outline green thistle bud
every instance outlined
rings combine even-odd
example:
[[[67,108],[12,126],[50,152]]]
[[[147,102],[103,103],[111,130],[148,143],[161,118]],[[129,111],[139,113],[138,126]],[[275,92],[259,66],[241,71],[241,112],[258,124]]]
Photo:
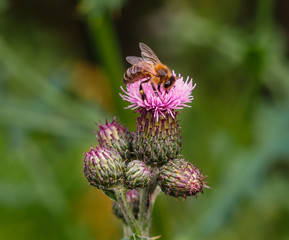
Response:
[[[131,137],[129,131],[124,125],[120,125],[114,118],[112,122],[110,124],[106,121],[105,125],[101,124],[97,125],[99,127],[99,131],[97,133],[97,137],[100,147],[103,147],[108,149],[112,149],[120,154],[122,158],[126,159],[129,157],[130,149],[129,151],[130,147],[129,141]]]
[[[131,189],[135,189],[142,188],[146,187],[149,183],[151,179],[152,175],[151,171],[151,167],[147,166],[146,165],[144,162],[138,160],[134,160],[134,161],[128,163],[128,164],[125,171],[125,183],[127,188]]]
[[[84,164],[84,174],[90,184],[97,188],[102,189],[109,189],[115,187],[123,182],[124,168],[124,163],[120,155],[112,151],[105,148],[96,147],[95,149],[91,148],[91,150],[87,153],[85,153]]]
[[[140,196],[138,191],[136,190],[128,190],[126,193],[126,197],[127,201],[133,212],[135,218],[138,219],[139,207]],[[114,201],[113,204],[113,212],[115,216],[121,219],[125,222],[125,220],[122,212],[118,203]]]
[[[180,133],[180,129],[178,124],[176,118],[177,113],[172,111],[171,113],[164,113],[164,115],[160,115],[158,120],[154,117],[153,112],[141,110],[141,115],[138,119],[137,131],[133,133],[132,144],[133,152],[138,159],[142,159],[148,164],[155,166],[160,166],[162,165],[171,159],[174,159],[180,154],[182,141]]]
[[[202,175],[199,169],[192,164],[188,162],[183,159],[177,159],[168,162],[160,168],[159,181],[159,185],[164,193],[174,197],[185,197],[195,195],[196,197],[199,192],[203,192],[203,188],[209,188],[205,183],[205,179],[206,177]]]

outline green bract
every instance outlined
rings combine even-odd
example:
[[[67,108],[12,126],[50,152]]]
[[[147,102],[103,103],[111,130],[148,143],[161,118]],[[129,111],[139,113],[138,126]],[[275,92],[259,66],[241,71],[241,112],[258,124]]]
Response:
[[[137,131],[133,133],[132,145],[136,158],[141,159],[148,164],[154,166],[160,166],[168,161],[177,157],[180,153],[181,149],[182,139],[180,133],[180,129],[178,125],[177,121],[175,117],[177,113],[174,113],[174,117],[170,114],[165,114],[159,117],[158,121],[153,115],[153,112],[142,111],[141,115],[138,119]]]

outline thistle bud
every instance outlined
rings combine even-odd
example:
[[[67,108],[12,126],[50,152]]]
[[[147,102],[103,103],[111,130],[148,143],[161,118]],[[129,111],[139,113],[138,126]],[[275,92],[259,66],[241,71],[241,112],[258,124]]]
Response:
[[[128,190],[126,193],[126,197],[127,201],[133,212],[135,218],[138,219],[139,207],[140,196],[138,191],[136,190]],[[120,208],[118,203],[114,201],[113,204],[113,211],[114,215],[121,219],[125,222],[125,220],[122,212]]]
[[[129,138],[130,140],[130,133],[128,129],[123,125],[120,125],[114,118],[112,122],[108,124],[107,120],[104,126],[104,124],[98,124],[99,130],[97,133],[97,139],[101,148],[102,147],[109,149],[112,149],[117,152],[121,155],[121,157],[125,159],[129,157],[130,150]]]
[[[195,195],[196,197],[199,192],[203,192],[203,188],[209,188],[205,183],[205,179],[206,177],[202,175],[199,169],[192,164],[188,162],[183,159],[177,159],[168,162],[160,168],[159,181],[159,185],[164,193],[174,197],[185,197]]]
[[[142,188],[146,187],[149,183],[152,177],[151,168],[148,166],[143,162],[138,160],[134,160],[134,161],[128,163],[128,164],[125,171],[125,184],[127,188],[131,189],[135,189]]]
[[[177,113],[172,110],[172,112],[159,116],[159,118],[154,117],[153,112],[141,110],[141,115],[138,119],[137,131],[133,133],[132,142],[132,147],[135,151],[133,152],[138,159],[142,159],[148,164],[154,166],[160,166],[162,165],[171,159],[175,159],[180,153],[181,149],[182,139],[180,133],[180,129],[178,124],[176,118]]]
[[[124,168],[124,163],[121,158],[119,154],[113,151],[106,149],[107,148],[96,147],[95,149],[91,148],[91,150],[87,153],[85,153],[84,164],[84,174],[90,184],[97,188],[102,189],[108,189],[113,188],[120,184],[123,180]]]

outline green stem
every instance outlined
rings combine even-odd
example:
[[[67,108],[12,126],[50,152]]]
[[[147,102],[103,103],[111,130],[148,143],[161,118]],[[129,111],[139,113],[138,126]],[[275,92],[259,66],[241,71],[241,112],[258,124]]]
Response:
[[[130,227],[132,232],[138,235],[142,235],[140,227],[139,227],[137,222],[130,207],[127,202],[126,197],[126,191],[123,189],[115,189],[115,193],[117,201],[119,204],[125,218],[126,222]]]
[[[140,193],[140,200],[139,221],[141,225],[143,230],[145,229],[144,223],[146,222],[146,215],[147,207],[149,204],[149,187],[142,189]]]
[[[147,230],[150,231],[152,217],[152,213],[154,205],[156,198],[161,191],[161,189],[157,186],[156,186],[153,193],[151,195],[150,203],[149,207],[147,211],[147,219],[148,221],[147,226]]]
[[[151,221],[152,212],[155,200],[157,195],[158,195],[159,191],[157,187],[157,181],[158,169],[156,168],[154,169],[153,170],[153,178],[150,185],[146,188],[141,191],[140,201],[140,205],[139,222],[141,224],[143,232],[145,236],[149,236],[150,231]]]
[[[129,226],[125,223],[123,223],[123,233],[124,237],[130,237],[132,234],[132,232]]]

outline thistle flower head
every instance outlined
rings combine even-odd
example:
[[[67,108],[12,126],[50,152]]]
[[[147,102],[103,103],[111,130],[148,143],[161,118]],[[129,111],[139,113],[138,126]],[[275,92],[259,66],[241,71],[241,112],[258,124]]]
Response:
[[[108,149],[112,149],[120,154],[123,158],[127,158],[129,153],[129,143],[130,133],[128,129],[123,125],[121,125],[116,121],[116,117],[114,117],[112,122],[108,122],[107,120],[105,124],[101,123],[97,125],[99,127],[99,131],[97,133],[97,137],[100,147],[106,148]]]
[[[141,159],[143,161],[147,164],[154,166],[160,166],[171,159],[175,159],[180,154],[182,143],[182,139],[180,134],[180,130],[179,126],[175,117],[173,118],[171,114],[167,113],[163,116],[160,117],[159,121],[154,117],[152,112],[148,112],[144,110],[141,113],[139,118],[137,118],[137,129],[132,135],[132,139],[131,143],[133,151],[133,153],[137,159]],[[177,113],[173,112],[176,117]]]
[[[150,82],[145,83],[141,84],[145,95],[145,99],[144,100],[140,92],[140,86],[142,79],[126,86],[126,91],[122,86],[121,88],[124,93],[120,95],[123,99],[131,103],[127,108],[136,109],[144,109],[147,111],[153,111],[154,117],[158,120],[160,115],[164,115],[166,113],[170,113],[174,118],[174,110],[181,109],[184,107],[190,107],[187,104],[192,102],[193,98],[191,94],[196,84],[193,84],[193,80],[188,77],[185,82],[180,74],[177,78],[173,71],[173,75],[176,77],[176,81],[172,88],[167,92],[161,86],[160,90],[157,90],[157,95]]]
[[[150,182],[152,177],[151,167],[147,166],[146,165],[144,162],[138,160],[134,160],[129,163],[128,164],[125,171],[125,185],[130,189],[135,189],[147,187]]]
[[[191,195],[197,196],[198,192],[203,192],[203,188],[209,188],[205,183],[205,179],[206,177],[202,175],[199,169],[192,164],[188,162],[183,159],[177,159],[168,162],[160,168],[159,185],[164,193],[174,197],[182,197],[186,198],[188,196],[193,196]]]
[[[90,184],[97,188],[102,189],[108,189],[113,188],[122,183],[123,179],[124,169],[124,163],[122,160],[121,156],[117,153],[108,149],[99,147],[94,147],[96,148],[91,148],[89,152],[85,153],[84,162],[84,174]]]

